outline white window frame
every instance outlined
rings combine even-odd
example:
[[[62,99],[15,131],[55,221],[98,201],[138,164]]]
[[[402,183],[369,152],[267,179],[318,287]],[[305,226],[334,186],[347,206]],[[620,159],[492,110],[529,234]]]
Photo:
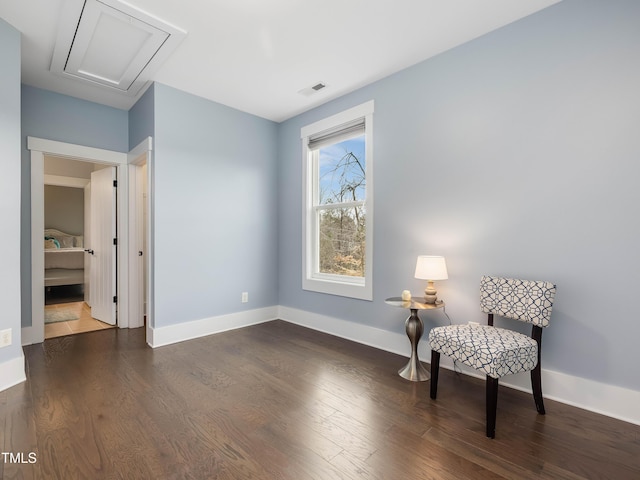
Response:
[[[304,187],[303,204],[302,289],[317,292],[371,301],[373,297],[372,273],[373,267],[373,222],[374,218],[373,201],[373,124],[374,100],[367,102],[301,128],[303,168],[303,183]],[[364,119],[365,127],[365,173],[366,183],[364,205],[366,214],[365,235],[365,270],[364,277],[352,277],[344,275],[326,274],[320,273],[317,261],[319,248],[317,231],[318,225],[316,213],[317,207],[314,203],[314,186],[318,181],[313,167],[313,152],[308,148],[309,138],[359,119]]]

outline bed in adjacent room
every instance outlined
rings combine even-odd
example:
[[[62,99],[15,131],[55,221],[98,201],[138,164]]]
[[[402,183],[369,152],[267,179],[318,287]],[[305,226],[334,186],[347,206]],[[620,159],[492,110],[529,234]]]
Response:
[[[84,257],[83,236],[73,235],[54,229],[45,229],[44,233],[45,271],[45,287],[82,284],[84,281]]]

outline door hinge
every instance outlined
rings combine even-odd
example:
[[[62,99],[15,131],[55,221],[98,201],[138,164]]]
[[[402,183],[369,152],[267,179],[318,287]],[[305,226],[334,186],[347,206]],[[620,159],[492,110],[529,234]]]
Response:
[[[114,180],[113,183],[113,187],[117,187],[117,180]]]
[[[117,303],[117,296],[113,296],[113,303]]]
[[[117,238],[114,238],[113,241],[113,245],[117,245]]]

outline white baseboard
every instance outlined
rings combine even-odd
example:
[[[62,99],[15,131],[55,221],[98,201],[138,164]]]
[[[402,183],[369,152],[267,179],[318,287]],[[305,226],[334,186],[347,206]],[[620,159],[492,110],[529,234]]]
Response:
[[[277,306],[269,307],[239,312],[172,325],[165,327],[153,328],[149,328],[148,332],[147,343],[153,348],[159,347],[205,336],[269,321],[277,319],[278,310]]]
[[[542,377],[544,397],[631,423],[640,425],[640,392],[561,373],[543,368]],[[380,349],[408,357],[410,346],[408,338],[404,335],[357,323],[288,307],[279,306],[278,318],[296,324]],[[507,377],[501,380],[499,384],[531,393],[530,376],[527,372]],[[430,362],[431,352],[425,339],[419,343],[418,355],[422,361]],[[449,358],[442,356],[441,367],[453,370],[453,363]],[[472,369],[463,366],[462,372],[475,377],[486,378]]]
[[[41,343],[44,341],[43,334],[44,336],[44,331],[41,332],[40,335],[36,334],[36,329],[32,326],[27,327],[21,327],[21,340],[22,346],[31,345],[37,343]]]
[[[0,392],[26,380],[25,369],[25,359],[22,350],[20,352],[20,356],[2,363],[0,365]]]

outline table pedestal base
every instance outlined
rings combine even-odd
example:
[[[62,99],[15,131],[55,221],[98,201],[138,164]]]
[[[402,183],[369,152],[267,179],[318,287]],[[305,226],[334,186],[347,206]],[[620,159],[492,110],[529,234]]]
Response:
[[[430,380],[430,374],[428,370],[418,361],[415,362],[411,359],[407,364],[407,365],[398,371],[399,375],[404,378],[411,381],[426,381]]]
[[[417,314],[417,309],[411,309],[411,316],[405,321],[406,332],[411,344],[411,355],[408,364],[398,371],[399,375],[404,378],[411,381],[426,381],[430,379],[430,374],[422,365],[419,360],[417,350],[418,343],[423,333],[424,329],[423,323]]]

